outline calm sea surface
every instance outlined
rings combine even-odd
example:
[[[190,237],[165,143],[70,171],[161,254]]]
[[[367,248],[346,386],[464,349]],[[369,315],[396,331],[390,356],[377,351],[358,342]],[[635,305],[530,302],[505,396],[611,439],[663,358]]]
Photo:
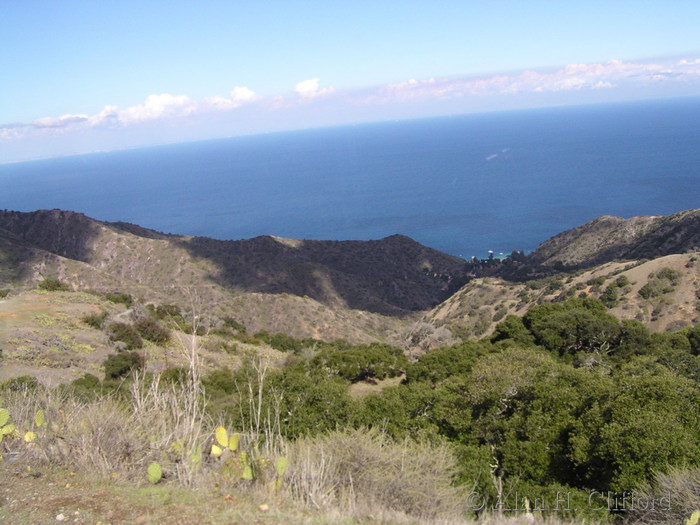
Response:
[[[460,256],[485,256],[487,251],[531,250],[554,234],[604,214],[623,216],[667,214],[700,206],[700,98],[521,111],[372,124],[234,138],[46,160],[0,166],[0,208],[24,211],[46,208],[72,209],[102,220],[131,222],[161,231],[235,240],[265,234],[311,239],[374,239],[401,232],[429,246]]]

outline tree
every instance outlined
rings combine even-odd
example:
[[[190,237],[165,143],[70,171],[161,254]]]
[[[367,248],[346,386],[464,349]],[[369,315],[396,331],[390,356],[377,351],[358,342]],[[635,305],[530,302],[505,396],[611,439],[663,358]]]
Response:
[[[653,473],[663,471],[674,465],[698,465],[700,461],[700,386],[694,381],[680,377],[650,357],[643,356],[634,359],[614,377],[615,386],[606,400],[592,406],[578,421],[572,458],[579,469],[586,473],[588,486],[608,490],[629,491],[650,479]]]
[[[326,371],[353,383],[370,379],[382,379],[399,376],[405,371],[408,365],[408,360],[400,349],[386,344],[378,343],[361,345],[342,350],[331,347],[322,350],[310,361],[310,367]]]
[[[547,303],[531,308],[524,317],[523,322],[535,337],[536,343],[562,356],[572,357],[581,352],[592,353],[600,355],[607,355],[616,347],[619,342],[621,330],[619,321],[614,317],[606,313],[605,307],[599,300],[588,298],[576,298],[567,300],[563,303]]]
[[[134,372],[143,368],[144,363],[143,356],[135,352],[121,352],[123,353],[113,354],[107,357],[103,364],[105,371],[105,379],[119,379],[127,376]]]

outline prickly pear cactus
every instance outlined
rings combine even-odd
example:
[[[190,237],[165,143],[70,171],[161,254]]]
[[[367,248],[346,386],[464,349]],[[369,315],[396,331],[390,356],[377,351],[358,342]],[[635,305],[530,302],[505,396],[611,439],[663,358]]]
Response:
[[[273,485],[275,491],[281,490],[283,483],[283,477],[287,470],[288,462],[286,456],[280,456],[277,460],[275,464],[276,477],[275,477]]]
[[[151,484],[155,484],[159,482],[162,478],[162,470],[159,464],[154,462],[148,466],[147,473],[147,479]]]
[[[13,434],[15,430],[15,425],[10,423],[9,424],[10,416],[9,411],[4,408],[0,408],[0,443],[3,441],[4,437]]]
[[[232,452],[237,452],[240,436],[238,433],[233,433],[235,434],[232,434],[229,440],[228,447]]]
[[[215,431],[215,439],[218,446],[223,449],[228,447],[229,443],[229,439],[228,434],[225,428],[219,425]]]
[[[286,472],[288,465],[288,461],[286,457],[287,456],[280,456],[277,460],[275,466],[277,475],[280,477],[284,476]]]
[[[192,465],[195,469],[200,467],[202,463],[202,449],[201,445],[196,445],[190,454],[189,459]]]
[[[45,426],[45,415],[43,410],[39,409],[36,413],[34,417],[34,425],[37,427],[41,428],[41,427]]]
[[[241,475],[241,479],[252,481],[254,479],[252,466],[250,462],[249,457],[246,451],[242,451],[240,455],[242,466],[243,464],[243,471]]]

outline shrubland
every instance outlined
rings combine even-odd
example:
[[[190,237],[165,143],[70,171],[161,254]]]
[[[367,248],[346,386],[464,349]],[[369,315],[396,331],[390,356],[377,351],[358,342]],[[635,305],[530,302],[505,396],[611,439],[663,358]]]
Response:
[[[0,444],[4,460],[59,465],[69,469],[116,477],[127,483],[147,483],[149,465],[158,464],[161,474],[157,482],[219,490],[262,491],[319,510],[337,509],[350,515],[431,521],[492,518],[501,513],[517,518],[532,514],[554,519],[660,523],[687,519],[698,506],[695,497],[700,469],[700,338],[697,326],[674,332],[654,333],[638,321],[618,321],[597,298],[574,298],[534,306],[522,316],[506,315],[489,337],[443,346],[409,361],[403,352],[387,344],[351,345],[343,341],[327,342],[259,332],[251,336],[234,318],[210,323],[208,330],[227,344],[268,344],[287,354],[281,365],[242,352],[240,367],[203,370],[197,360],[197,329],[178,308],[153,306],[135,323],[101,328],[125,346],[104,362],[104,378],[88,375],[57,389],[46,389],[28,380],[3,385],[2,403],[16,426]],[[169,369],[155,375],[146,372],[134,334],[152,341],[171,320],[187,328],[194,333],[181,344],[189,366]],[[672,509],[656,505],[653,513],[610,495],[633,494],[659,502],[668,492]],[[361,382],[378,386],[369,394],[353,397],[350,386]],[[47,426],[36,426],[34,418],[41,409]],[[35,432],[36,439],[26,442],[25,432]],[[281,457],[286,466],[282,473],[276,468]],[[402,381],[383,386],[392,377]]]

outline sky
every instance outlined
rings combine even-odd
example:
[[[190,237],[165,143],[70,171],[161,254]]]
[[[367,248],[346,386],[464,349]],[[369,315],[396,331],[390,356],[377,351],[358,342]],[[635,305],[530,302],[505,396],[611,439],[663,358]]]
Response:
[[[700,3],[696,0],[613,0],[573,2],[559,0],[363,1],[156,1],[0,0],[0,163],[159,144],[365,122],[552,106],[700,95]]]

